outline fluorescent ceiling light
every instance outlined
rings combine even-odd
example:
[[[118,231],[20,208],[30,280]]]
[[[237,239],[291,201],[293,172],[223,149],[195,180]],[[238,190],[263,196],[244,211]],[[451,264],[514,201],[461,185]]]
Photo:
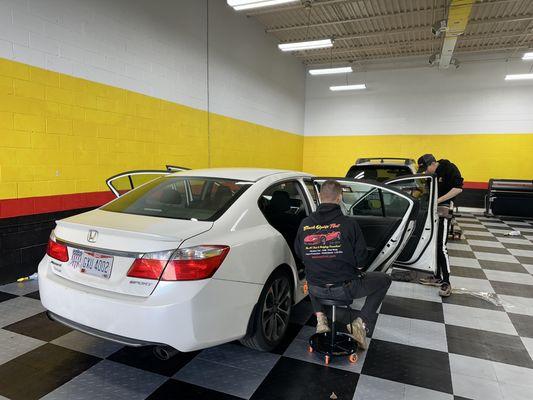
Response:
[[[527,74],[509,74],[505,76],[505,80],[532,80],[533,78],[533,73],[529,73]]]
[[[300,0],[227,0],[227,4],[234,8],[236,10],[244,10],[264,7],[284,4],[289,3],[294,3]]]
[[[321,40],[307,41],[303,42],[287,43],[279,44],[278,47],[281,50],[285,52],[292,51],[306,50],[324,48],[328,48],[333,46],[333,41],[330,39],[323,39]]]
[[[351,66],[347,67],[326,68],[320,69],[311,69],[309,70],[309,74],[314,75],[325,75],[332,74],[349,73],[353,72],[353,68]]]
[[[334,86],[330,86],[330,90],[333,91],[342,91],[357,90],[361,90],[366,89],[366,84],[356,84],[352,85]]]
[[[533,60],[533,52],[528,52],[524,54],[522,58],[524,60]]]

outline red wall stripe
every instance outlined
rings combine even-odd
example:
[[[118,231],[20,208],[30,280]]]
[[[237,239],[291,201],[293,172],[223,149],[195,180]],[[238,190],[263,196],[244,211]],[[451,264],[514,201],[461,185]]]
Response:
[[[103,192],[94,192],[75,194],[58,195],[27,198],[0,200],[0,218],[9,218],[13,217],[46,213],[101,206],[115,198],[113,194],[109,191]],[[488,188],[488,183],[484,182],[464,182],[464,189],[475,189],[482,190]]]

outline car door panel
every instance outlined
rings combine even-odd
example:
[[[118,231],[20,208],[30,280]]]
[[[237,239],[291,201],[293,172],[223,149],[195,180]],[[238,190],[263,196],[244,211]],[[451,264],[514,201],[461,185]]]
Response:
[[[418,175],[406,176],[389,180],[385,184],[393,186],[416,198],[419,206],[419,212],[416,219],[416,225],[412,235],[404,249],[395,262],[395,265],[402,268],[418,270],[426,272],[436,272],[436,242],[438,222],[437,207],[437,199],[438,197],[436,179],[430,175],[416,174]]]
[[[315,186],[319,186],[326,180],[333,179],[339,182],[343,187],[343,200],[341,204],[344,213],[358,222],[365,238],[369,252],[369,256],[366,261],[366,269],[370,271],[388,269],[405,245],[414,227],[414,218],[417,214],[417,204],[415,199],[408,195],[393,188],[371,181],[367,181],[344,178],[315,178]],[[386,209],[395,201],[402,203],[402,207],[397,209],[397,212],[390,216],[386,216]]]

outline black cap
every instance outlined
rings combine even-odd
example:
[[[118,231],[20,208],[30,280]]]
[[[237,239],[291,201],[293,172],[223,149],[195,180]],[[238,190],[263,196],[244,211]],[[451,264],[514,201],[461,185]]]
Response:
[[[426,170],[429,165],[436,161],[435,157],[431,154],[425,154],[419,158],[417,162],[419,167],[418,172],[422,172]]]

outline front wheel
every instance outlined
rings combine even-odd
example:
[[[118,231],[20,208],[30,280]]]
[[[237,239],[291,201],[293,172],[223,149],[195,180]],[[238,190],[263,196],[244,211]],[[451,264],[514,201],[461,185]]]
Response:
[[[260,296],[256,311],[252,316],[253,320],[253,333],[248,335],[240,341],[242,344],[253,349],[264,351],[269,351],[275,348],[281,341],[287,331],[292,305],[292,286],[288,274],[278,271],[273,274],[267,281]]]

